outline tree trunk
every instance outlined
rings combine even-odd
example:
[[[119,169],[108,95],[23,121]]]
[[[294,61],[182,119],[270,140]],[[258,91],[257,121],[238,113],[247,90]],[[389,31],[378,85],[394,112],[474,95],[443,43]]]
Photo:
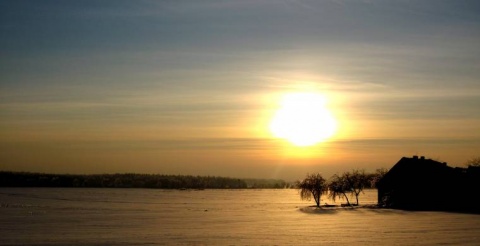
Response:
[[[312,192],[312,196],[313,196],[316,203],[317,207],[320,207],[320,195],[317,196],[314,192]]]
[[[350,207],[350,203],[348,197],[344,192],[343,194],[347,201],[347,203]]]
[[[315,197],[315,201],[317,205],[317,207],[320,207],[320,195],[319,197]]]

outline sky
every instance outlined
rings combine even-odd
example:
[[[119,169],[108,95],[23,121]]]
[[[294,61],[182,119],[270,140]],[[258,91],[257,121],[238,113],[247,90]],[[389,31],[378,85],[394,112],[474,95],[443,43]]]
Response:
[[[279,178],[287,180],[301,179],[308,173],[321,172],[325,177],[354,169],[370,171],[392,167],[401,157],[417,155],[445,162],[450,166],[464,166],[467,160],[480,155],[480,2],[431,0],[410,1],[362,0],[303,1],[299,0],[187,1],[120,0],[110,1],[92,1],[0,0],[0,170],[58,173],[150,173],[223,176],[245,178]],[[325,98],[325,107],[336,120],[336,131],[331,137],[312,146],[298,146],[273,134],[270,128],[272,120],[282,106],[282,98],[296,93],[315,93]]]

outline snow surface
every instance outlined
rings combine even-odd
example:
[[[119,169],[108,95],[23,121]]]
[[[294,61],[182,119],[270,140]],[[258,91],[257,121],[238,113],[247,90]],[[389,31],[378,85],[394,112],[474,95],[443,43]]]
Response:
[[[127,189],[33,188],[0,188],[0,245],[333,245],[480,245],[480,215],[442,212],[419,212],[385,209],[376,209],[361,206],[355,209],[338,207],[319,209],[311,206],[314,201],[302,201],[296,190],[289,189],[271,190],[184,190]],[[360,196],[360,205],[371,205],[376,203],[376,190],[369,190]],[[334,204],[334,202],[323,197],[322,203]],[[336,205],[346,201],[339,200]]]

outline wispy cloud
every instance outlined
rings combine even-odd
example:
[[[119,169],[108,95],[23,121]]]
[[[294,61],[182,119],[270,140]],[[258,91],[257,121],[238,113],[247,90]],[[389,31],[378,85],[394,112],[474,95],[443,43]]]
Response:
[[[329,106],[342,123],[342,140],[329,142],[319,149],[341,157],[345,164],[357,157],[367,163],[370,149],[382,149],[382,156],[426,150],[429,154],[436,148],[453,160],[460,160],[461,156],[453,151],[467,155],[479,147],[480,95],[479,79],[480,75],[480,5],[475,1],[449,1],[437,0],[417,2],[403,1],[300,1],[128,1],[36,2],[1,1],[0,6],[0,129],[2,156],[14,163],[28,166],[27,153],[34,152],[40,163],[71,161],[78,164],[82,160],[124,163],[119,156],[144,160],[152,165],[156,158],[172,162],[172,171],[178,157],[188,170],[188,161],[204,158],[205,162],[233,161],[283,163],[281,142],[270,138],[265,129],[282,93],[301,90],[320,91],[331,98]],[[69,153],[57,158],[56,153],[63,148]],[[216,150],[225,154],[218,157],[210,157]],[[341,161],[318,154],[322,160]],[[179,150],[193,154],[176,155]]]

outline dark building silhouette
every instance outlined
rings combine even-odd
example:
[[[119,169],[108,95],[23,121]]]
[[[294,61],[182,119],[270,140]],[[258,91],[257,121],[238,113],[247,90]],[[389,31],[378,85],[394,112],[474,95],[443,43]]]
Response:
[[[480,203],[475,202],[478,198],[480,194],[480,167],[456,168],[448,166],[444,163],[422,157],[414,156],[411,158],[403,157],[392,167],[378,183],[378,204],[383,207],[413,210],[431,210],[454,211],[469,212],[480,213]]]

